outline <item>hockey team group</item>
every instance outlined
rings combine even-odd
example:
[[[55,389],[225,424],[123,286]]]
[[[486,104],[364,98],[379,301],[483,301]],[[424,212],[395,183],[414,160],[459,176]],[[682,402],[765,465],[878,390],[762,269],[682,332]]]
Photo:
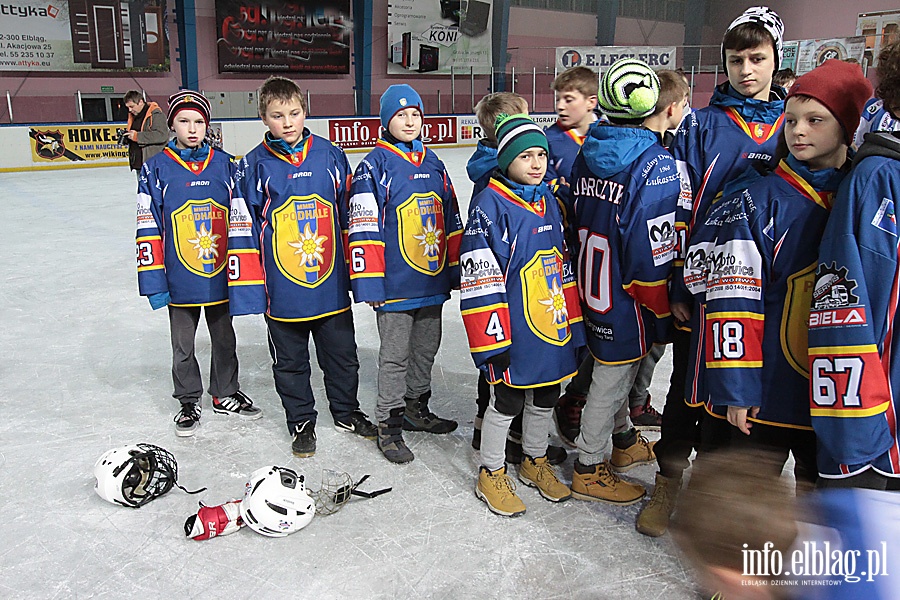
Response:
[[[420,142],[424,103],[410,85],[391,85],[380,98],[381,139],[354,171],[340,147],[304,129],[305,95],[289,78],[270,77],[259,90],[259,115],[269,132],[240,161],[205,143],[211,107],[202,94],[185,90],[170,97],[167,122],[175,137],[141,168],[138,187],[137,260],[140,294],[170,315],[177,436],[192,436],[200,423],[203,388],[193,340],[204,313],[213,346],[208,388],[214,412],[254,420],[262,413],[239,387],[233,316],[265,314],[276,391],[282,400],[294,455],[307,458],[315,453],[317,417],[310,379],[309,339],[312,335],[335,428],[374,441],[393,464],[414,461],[403,431],[447,434],[458,425],[430,411],[431,371],[441,340],[442,306],[459,289],[462,318],[480,381],[472,446],[481,453],[474,492],[496,515],[517,516],[527,512],[507,466],[547,501],[588,500],[628,506],[646,497],[645,488],[619,475],[633,466],[658,462],[655,489],[637,517],[638,532],[658,537],[668,530],[691,455],[768,450],[775,478],[792,454],[797,487],[900,489],[900,450],[892,382],[900,367],[892,352],[900,288],[894,193],[900,189],[900,141],[892,132],[900,102],[900,45],[887,45],[879,58],[877,100],[858,63],[830,59],[784,88],[772,82],[781,60],[783,24],[773,10],[754,6],[735,19],[723,37],[722,56],[729,80],[716,87],[708,108],[690,111],[688,82],[679,71],[655,71],[638,59],[620,59],[601,75],[577,66],[555,78],[558,121],[544,131],[529,118],[526,100],[513,93],[493,93],[479,101],[475,112],[486,134],[466,167],[475,188],[467,216],[460,214],[450,175],[437,155]],[[380,339],[376,404],[372,421],[360,409],[352,298],[373,307]],[[647,389],[654,367],[670,343],[674,371],[662,416],[650,406]],[[246,488],[302,488],[290,470],[270,467]],[[547,443],[554,420],[561,439],[578,453],[570,474],[557,471],[567,451]],[[662,428],[660,441],[650,444],[637,428]],[[144,494],[139,476],[130,493]],[[348,481],[336,495],[351,493]]]

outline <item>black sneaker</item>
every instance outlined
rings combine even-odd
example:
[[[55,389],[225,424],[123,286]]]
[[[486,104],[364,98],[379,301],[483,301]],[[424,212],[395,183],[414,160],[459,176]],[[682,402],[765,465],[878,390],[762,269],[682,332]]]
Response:
[[[370,440],[376,440],[378,431],[377,427],[369,421],[366,415],[361,410],[356,410],[345,417],[340,419],[334,418],[334,425],[336,430],[342,432],[350,432]]]
[[[292,451],[295,456],[302,458],[312,457],[315,454],[316,446],[315,424],[311,421],[305,421],[295,426],[294,431],[295,431],[292,446]]]
[[[258,419],[263,415],[259,408],[254,406],[251,399],[240,390],[231,395],[226,397],[213,397],[212,405],[214,413],[236,416],[246,420],[253,420]]]
[[[201,411],[199,400],[196,402],[182,402],[181,409],[174,419],[176,436],[183,437],[193,436],[195,431],[199,426]]]

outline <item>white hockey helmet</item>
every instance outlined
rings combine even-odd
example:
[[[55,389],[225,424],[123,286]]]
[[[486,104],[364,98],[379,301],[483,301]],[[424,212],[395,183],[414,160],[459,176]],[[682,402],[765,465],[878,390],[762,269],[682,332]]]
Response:
[[[290,469],[276,466],[266,466],[255,471],[251,474],[247,484],[244,498],[240,505],[240,511],[245,524],[258,533],[271,537],[282,537],[300,530],[311,522],[315,513],[315,503],[305,490],[303,476]]]
[[[94,473],[96,479],[95,490],[100,497],[110,502],[130,507],[137,508],[168,492],[176,484],[177,474],[177,466],[173,455],[162,448],[149,444],[140,443],[119,447],[107,451],[95,462]]]

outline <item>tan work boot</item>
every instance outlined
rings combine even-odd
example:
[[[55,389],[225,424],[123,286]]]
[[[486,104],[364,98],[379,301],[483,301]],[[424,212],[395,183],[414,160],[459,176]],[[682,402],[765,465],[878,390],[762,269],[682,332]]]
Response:
[[[640,533],[652,537],[662,536],[667,530],[682,484],[682,479],[666,478],[657,472],[655,488],[650,500],[639,513],[636,522],[636,528]]]
[[[558,480],[554,467],[549,463],[546,455],[535,459],[526,455],[518,470],[518,477],[525,485],[536,488],[544,498],[553,502],[561,502],[571,498],[571,492],[569,488]]]
[[[573,497],[584,500],[604,502],[619,505],[629,505],[637,502],[646,494],[643,486],[620,479],[613,470],[608,461],[591,466],[585,466],[576,461],[574,467],[573,477],[571,489]]]
[[[619,473],[627,471],[634,467],[655,462],[656,456],[653,450],[656,442],[650,442],[638,432],[636,443],[625,449],[613,448],[610,462],[614,470]]]
[[[475,490],[476,496],[485,502],[490,510],[495,513],[504,516],[516,517],[525,513],[526,509],[524,504],[515,492],[515,482],[507,475],[505,466],[495,471],[490,471],[482,466],[479,471],[479,475]]]

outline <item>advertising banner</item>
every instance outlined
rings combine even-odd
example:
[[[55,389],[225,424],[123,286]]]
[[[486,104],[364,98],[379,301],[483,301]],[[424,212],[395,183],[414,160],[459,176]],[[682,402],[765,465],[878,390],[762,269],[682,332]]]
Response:
[[[105,70],[120,71],[170,71],[169,50],[165,24],[166,0],[9,0],[5,0],[0,9],[0,71],[56,72]]]
[[[345,149],[364,148],[372,148],[380,136],[381,129],[379,117],[371,118],[356,118],[328,119],[328,139]],[[424,117],[421,140],[425,145],[434,144],[457,144],[457,116],[444,116],[442,117]]]
[[[794,41],[792,42],[784,42],[783,47],[783,56],[778,69],[789,69],[797,71],[797,65],[798,51],[800,42]]]
[[[289,2],[280,2],[272,0],[216,0],[217,42],[219,73],[231,72],[348,74],[350,63],[350,35],[352,28],[350,16],[350,0],[312,0]]]
[[[92,126],[53,126],[29,128],[28,134],[31,139],[32,160],[35,165],[85,162],[100,163],[128,161],[127,147],[118,144],[119,135],[126,130],[124,125],[96,125]]]
[[[389,0],[388,5],[388,61],[387,74],[407,74],[411,71],[426,74],[449,74],[452,68],[457,72],[490,73],[492,40],[491,31],[493,0]]]
[[[676,68],[676,47],[627,46],[579,47],[566,46],[556,48],[556,68],[560,72],[575,66],[584,66],[599,72],[608,67],[621,58],[636,58],[642,60],[655,69],[665,68],[670,69]]]
[[[839,38],[816,40],[800,40],[798,49],[796,73],[800,75],[812,70],[828,59],[846,60],[850,57],[862,62],[866,48],[866,37],[858,37]]]

